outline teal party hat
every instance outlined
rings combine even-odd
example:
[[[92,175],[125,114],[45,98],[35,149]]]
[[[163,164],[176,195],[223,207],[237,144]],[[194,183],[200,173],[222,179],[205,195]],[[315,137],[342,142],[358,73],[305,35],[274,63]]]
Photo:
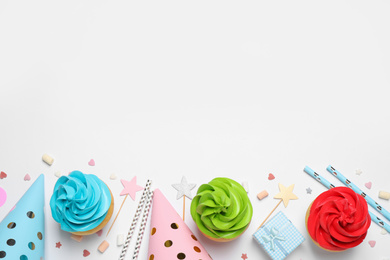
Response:
[[[42,173],[38,178],[31,186],[17,203],[16,205],[0,224],[0,260],[44,260],[44,239],[45,235],[44,228],[45,224],[44,207],[44,176]]]

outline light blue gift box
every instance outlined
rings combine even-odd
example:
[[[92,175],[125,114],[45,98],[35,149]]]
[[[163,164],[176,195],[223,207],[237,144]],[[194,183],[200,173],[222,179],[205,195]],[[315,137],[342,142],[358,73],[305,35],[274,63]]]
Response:
[[[285,215],[280,211],[270,220],[258,230],[253,234],[254,239],[260,244],[273,260],[280,260],[284,259],[294,250],[302,243],[303,243],[305,239],[302,235]]]

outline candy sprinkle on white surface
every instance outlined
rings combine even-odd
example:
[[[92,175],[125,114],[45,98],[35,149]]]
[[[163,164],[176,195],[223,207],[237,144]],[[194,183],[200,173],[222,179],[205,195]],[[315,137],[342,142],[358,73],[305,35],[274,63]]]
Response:
[[[62,174],[60,171],[57,171],[57,173],[56,171],[54,175],[59,178],[60,176],[61,178]]]
[[[365,183],[366,188],[371,189],[372,185],[372,182],[369,182]]]
[[[368,241],[369,244],[372,248],[375,247],[376,243],[376,241],[372,240]]]
[[[382,235],[386,235],[389,233],[383,228],[382,227],[380,234]]]
[[[355,173],[357,174],[355,175],[361,175],[362,174],[362,170],[360,169],[356,169]]]
[[[117,175],[114,173],[110,175],[110,179],[112,180],[116,180],[117,179]]]
[[[28,174],[26,174],[24,178],[25,181],[30,181],[31,179],[30,175]]]
[[[94,159],[91,159],[88,163],[89,166],[95,166],[95,163]]]
[[[90,252],[89,251],[85,249],[83,252],[83,256],[86,257],[90,255]]]

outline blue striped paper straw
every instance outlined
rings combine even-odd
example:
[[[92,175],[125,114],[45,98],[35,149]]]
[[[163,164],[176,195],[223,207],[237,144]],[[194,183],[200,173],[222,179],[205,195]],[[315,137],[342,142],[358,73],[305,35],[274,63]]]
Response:
[[[333,167],[330,164],[327,168],[328,171],[337,178],[345,185],[364,197],[368,204],[372,206],[375,210],[382,214],[387,220],[390,220],[390,212],[389,212],[372,199],[371,197],[366,194],[354,184]]]
[[[304,171],[316,180],[322,184],[329,189],[336,187],[328,181],[323,177],[321,176],[309,167],[307,166],[305,166]],[[376,215],[369,211],[370,216],[372,221],[374,222],[378,225],[383,228],[388,232],[390,233],[390,225],[389,225],[379,218]]]

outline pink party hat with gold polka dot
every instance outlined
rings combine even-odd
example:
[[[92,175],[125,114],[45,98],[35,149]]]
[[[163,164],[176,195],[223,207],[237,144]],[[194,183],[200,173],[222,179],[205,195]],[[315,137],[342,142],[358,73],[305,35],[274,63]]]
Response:
[[[172,260],[176,259],[181,260],[183,259],[188,260],[200,259],[205,260],[210,260],[212,259],[205,249],[201,244],[165,197],[160,190],[156,189],[153,196],[153,201],[150,231],[148,256],[147,260],[163,260],[168,259]]]
[[[44,260],[44,238],[45,234],[44,229],[45,222],[44,209],[44,175],[40,175],[14,207],[3,220],[0,224],[0,260]]]

